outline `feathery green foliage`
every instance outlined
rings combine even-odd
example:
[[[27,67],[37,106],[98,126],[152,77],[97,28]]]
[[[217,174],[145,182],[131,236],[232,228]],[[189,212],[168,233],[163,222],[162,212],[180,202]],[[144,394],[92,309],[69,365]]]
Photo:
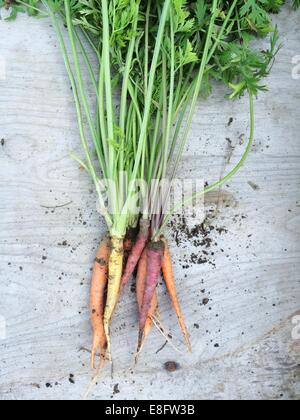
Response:
[[[228,87],[228,100],[248,94],[250,98],[267,89],[263,79],[268,75],[279,48],[277,28],[273,26],[271,13],[278,13],[285,2],[281,0],[165,0],[41,0],[0,0],[0,5],[12,8],[10,19],[15,19],[18,12],[27,10],[30,15],[45,14],[51,17],[59,40],[73,89],[78,117],[81,138],[85,153],[85,159],[76,158],[88,171],[94,180],[108,225],[114,234],[123,236],[129,224],[136,219],[131,213],[135,190],[132,183],[140,177],[149,183],[152,179],[175,178],[188,136],[198,96],[207,97],[212,93],[214,79]],[[88,71],[97,101],[95,117],[83,75]],[[116,187],[108,189],[108,202],[104,198],[98,182],[101,175],[114,181]],[[160,231],[165,219],[162,202],[161,216],[153,220],[154,236]],[[262,51],[256,45],[255,38],[269,36],[270,47]],[[151,217],[151,208],[143,208],[144,217]],[[155,204],[158,199],[158,192],[154,191],[151,199]],[[67,29],[68,41],[63,38],[64,25]],[[293,0],[294,9],[299,7],[299,0]],[[67,41],[71,47],[72,54],[68,54]]]

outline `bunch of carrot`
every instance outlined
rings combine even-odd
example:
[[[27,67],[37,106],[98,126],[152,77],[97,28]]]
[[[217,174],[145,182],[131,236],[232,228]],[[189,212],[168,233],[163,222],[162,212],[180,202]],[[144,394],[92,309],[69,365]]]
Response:
[[[41,0],[41,9],[38,0],[17,0],[9,3],[13,12],[11,18],[15,18],[18,11],[27,9],[30,13],[50,17],[59,42],[74,96],[84,157],[72,156],[91,177],[94,183],[101,211],[108,228],[108,235],[102,241],[96,256],[93,272],[90,301],[93,336],[91,363],[93,367],[98,350],[102,366],[107,356],[111,359],[110,327],[115,309],[123,289],[137,270],[136,285],[139,314],[138,354],[158,315],[158,299],[156,289],[161,271],[187,346],[191,351],[189,336],[177,295],[169,247],[163,233],[171,215],[181,207],[182,203],[169,211],[167,204],[171,194],[171,185],[178,172],[199,96],[208,96],[212,90],[212,80],[222,81],[229,89],[228,98],[233,99],[248,94],[250,107],[250,138],[245,151],[239,162],[225,177],[186,199],[184,205],[189,205],[196,197],[214,189],[226,182],[242,167],[251,149],[254,133],[253,97],[267,88],[260,81],[267,76],[277,51],[278,32],[271,24],[270,12],[279,12],[282,1],[231,0],[212,0]],[[261,52],[253,47],[254,38],[271,34],[270,48]],[[161,182],[168,180],[167,188],[161,190]]]
[[[119,298],[122,289],[128,282],[137,267],[136,280],[136,293],[139,312],[139,336],[137,354],[140,353],[145,340],[151,331],[153,324],[153,318],[158,318],[158,300],[156,288],[161,271],[163,275],[170,298],[175,311],[188,348],[191,352],[191,346],[187,329],[177,295],[172,265],[172,261],[167,241],[162,237],[160,241],[153,243],[148,243],[149,233],[149,228],[146,237],[143,241],[139,236],[134,243],[133,241],[126,239],[124,243],[124,250],[130,248],[130,253],[126,266],[125,264],[120,288],[116,297]],[[99,351],[103,362],[105,358],[107,347],[107,338],[104,325],[105,308],[107,297],[106,293],[109,280],[109,260],[111,252],[111,243],[109,238],[105,238],[101,243],[95,259],[92,280],[90,296],[91,317],[94,335],[93,340],[91,365],[94,366],[95,355]]]

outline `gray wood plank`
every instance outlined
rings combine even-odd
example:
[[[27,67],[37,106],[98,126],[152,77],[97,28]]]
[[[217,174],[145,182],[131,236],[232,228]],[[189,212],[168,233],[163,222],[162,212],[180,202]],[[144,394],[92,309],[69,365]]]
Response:
[[[215,228],[205,238],[199,233],[199,243],[208,238],[211,245],[208,249],[189,240],[186,228],[176,219],[175,224],[182,228],[177,246],[174,227],[167,231],[171,243],[179,292],[191,333],[194,350],[192,355],[186,354],[165,290],[160,285],[160,311],[164,324],[173,334],[175,343],[185,354],[179,354],[169,346],[157,353],[165,339],[154,329],[136,368],[132,361],[137,337],[137,322],[135,296],[127,290],[118,308],[112,329],[115,369],[113,380],[107,366],[92,394],[93,399],[191,398],[220,399],[281,398],[300,399],[300,341],[292,339],[293,317],[300,312],[300,263],[300,209],[300,168],[299,115],[300,81],[292,78],[292,57],[300,54],[299,13],[291,13],[288,5],[277,18],[283,44],[268,84],[271,90],[256,100],[256,138],[252,154],[242,172],[219,191],[205,197],[210,225]],[[95,250],[106,228],[95,209],[96,199],[89,179],[68,156],[70,150],[80,151],[76,119],[70,87],[51,25],[45,21],[21,16],[15,23],[0,22],[0,58],[6,62],[6,80],[0,80],[0,138],[5,140],[0,148],[0,318],[6,322],[7,336],[0,343],[0,399],[81,399],[90,381],[89,354],[82,348],[89,348],[91,337],[87,306],[91,266]],[[233,103],[224,103],[224,90],[217,87],[209,101],[199,103],[182,167],[182,174],[213,181],[232,166],[243,152],[249,129],[247,99]],[[168,373],[163,364],[171,360],[181,364],[178,372]],[[235,148],[228,164],[225,159],[228,143],[229,137]],[[117,383],[121,393],[114,394],[113,389]],[[189,220],[191,225],[199,224],[200,220]],[[44,207],[65,205],[52,210]],[[75,385],[70,382],[70,374],[74,375]],[[234,122],[228,127],[231,116]]]

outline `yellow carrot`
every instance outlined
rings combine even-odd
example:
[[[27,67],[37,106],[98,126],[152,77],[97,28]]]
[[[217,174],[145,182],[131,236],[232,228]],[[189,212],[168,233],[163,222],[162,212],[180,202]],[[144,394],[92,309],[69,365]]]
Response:
[[[110,325],[113,314],[118,300],[121,281],[123,268],[123,259],[124,249],[123,238],[113,237],[111,239],[111,249],[109,261],[109,270],[108,283],[107,298],[105,310],[104,315],[104,328],[107,340],[107,348],[108,354],[111,360],[111,352],[110,329]]]

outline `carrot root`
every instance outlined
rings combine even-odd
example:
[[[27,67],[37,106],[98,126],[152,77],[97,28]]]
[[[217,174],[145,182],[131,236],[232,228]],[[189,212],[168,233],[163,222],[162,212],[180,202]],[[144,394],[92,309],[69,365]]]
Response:
[[[83,401],[88,400],[89,397],[93,389],[97,384],[97,382],[100,376],[101,372],[104,367],[105,363],[105,351],[104,353],[104,357],[102,353],[101,357],[100,362],[95,375],[94,376],[88,387],[88,388],[83,397]]]
[[[101,354],[106,351],[106,338],[104,328],[103,319],[105,290],[108,281],[107,277],[108,271],[109,247],[109,241],[106,237],[102,242],[97,252],[93,269],[90,293],[91,320],[93,329],[93,339],[91,357],[91,367],[94,368],[95,364],[95,355],[99,349]]]
[[[148,245],[147,250],[147,275],[144,294],[143,301],[140,313],[139,328],[139,347],[140,347],[145,335],[145,328],[153,297],[154,297],[160,274],[163,255],[164,249],[164,244],[161,240],[157,242],[152,242]]]
[[[136,287],[138,305],[140,314],[142,310],[143,300],[145,290],[147,274],[147,252],[148,251],[144,250],[138,265],[138,269]],[[153,327],[153,323],[152,318],[157,312],[158,302],[156,290],[155,291],[151,303],[144,329],[143,335],[139,337],[137,352],[136,357],[136,363],[139,354],[141,352],[146,339],[150,333]]]
[[[119,294],[120,285],[122,276],[123,262],[123,238],[113,237],[111,239],[111,250],[108,269],[109,273],[106,305],[104,313],[104,327],[107,343],[107,349],[109,358],[111,361],[111,353],[110,330],[110,323],[118,300]]]
[[[122,288],[128,283],[136,267],[148,240],[150,224],[149,220],[142,219],[140,222],[140,230],[136,241],[133,247],[131,254],[129,255],[122,279]]]
[[[164,254],[162,260],[162,268],[164,280],[174,309],[176,313],[181,330],[185,341],[189,351],[192,352],[192,347],[190,341],[188,330],[185,323],[184,317],[179,301],[176,288],[174,276],[171,256],[168,244],[166,239],[162,239],[164,244]]]

